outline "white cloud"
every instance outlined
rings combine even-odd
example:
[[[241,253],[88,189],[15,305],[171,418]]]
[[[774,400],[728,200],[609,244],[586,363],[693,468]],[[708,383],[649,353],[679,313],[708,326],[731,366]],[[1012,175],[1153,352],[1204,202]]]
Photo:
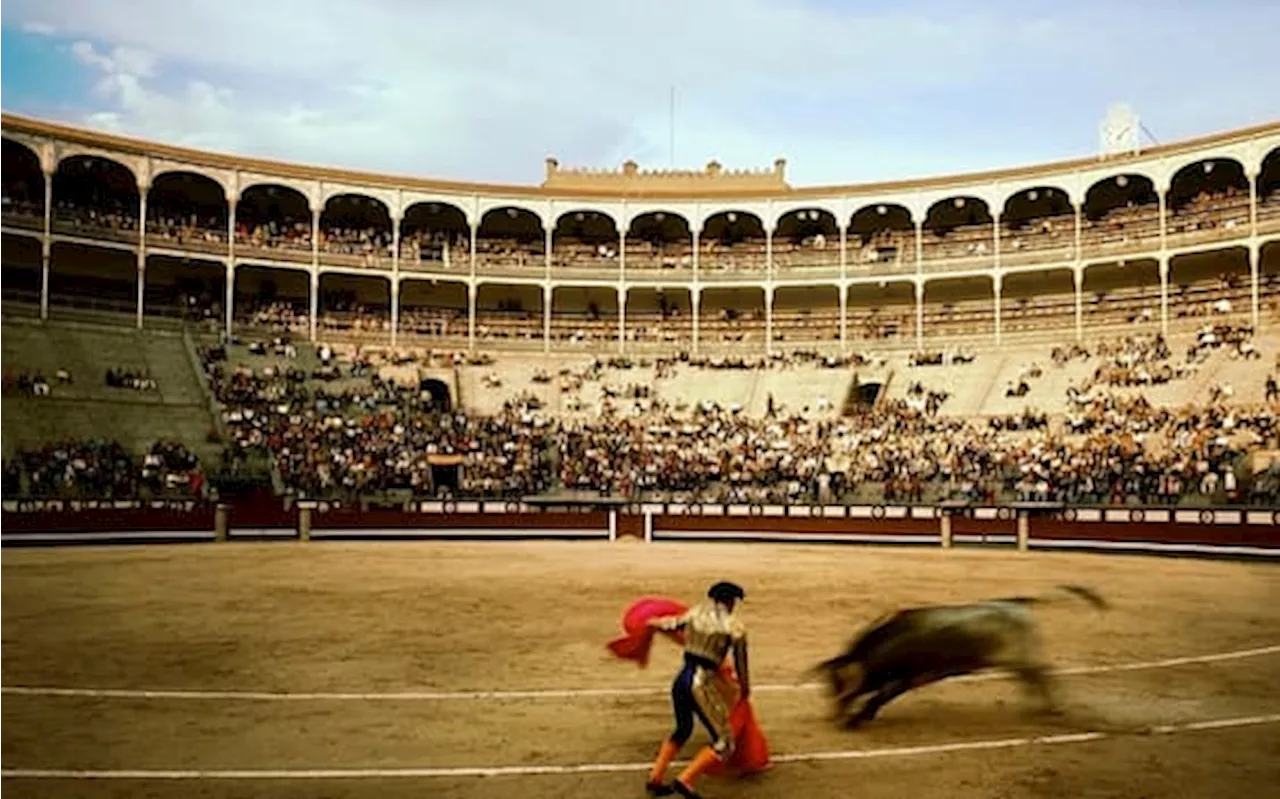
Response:
[[[57,33],[57,29],[51,24],[47,22],[39,20],[33,20],[23,24],[22,29],[26,33],[43,36],[52,36]]]
[[[467,3],[438,0],[279,0],[269,3],[222,0],[129,0],[69,0],[9,0],[6,19],[62,19],[76,60],[97,72],[94,101],[77,120],[156,139],[265,156],[449,177],[537,182],[546,154],[568,165],[613,166],[632,156],[643,164],[666,164],[668,87],[679,84],[677,158],[684,165],[699,165],[714,157],[731,167],[762,167],[785,155],[796,183],[906,176],[956,168],[957,154],[973,167],[1063,155],[1073,141],[1092,147],[1096,117],[1135,74],[1157,75],[1184,94],[1214,82],[1215,52],[1200,52],[1186,72],[1164,58],[1126,64],[1124,53],[1149,53],[1133,31],[1173,36],[1146,15],[1109,11],[1109,27],[1090,8],[1075,17],[1025,15],[1010,8],[913,10],[907,2],[886,11],[862,11],[828,0],[650,0],[640,5],[586,0],[473,0]],[[1077,107],[1078,133],[1064,133],[1055,118],[1032,124],[1058,98]],[[1234,54],[1222,60],[1259,78],[1280,76],[1267,59]],[[1024,129],[1045,137],[1035,148],[1024,141]]]

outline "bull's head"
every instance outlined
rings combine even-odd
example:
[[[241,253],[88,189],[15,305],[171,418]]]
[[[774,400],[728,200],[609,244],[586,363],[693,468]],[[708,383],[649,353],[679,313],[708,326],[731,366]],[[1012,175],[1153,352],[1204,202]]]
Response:
[[[832,697],[840,703],[846,703],[860,694],[865,675],[865,669],[862,663],[849,660],[845,657],[838,657],[825,661],[817,668],[826,675]]]

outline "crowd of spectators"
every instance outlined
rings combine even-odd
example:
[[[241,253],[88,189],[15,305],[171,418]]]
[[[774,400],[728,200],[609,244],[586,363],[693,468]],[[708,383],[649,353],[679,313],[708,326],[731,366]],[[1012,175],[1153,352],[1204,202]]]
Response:
[[[178,494],[184,496],[203,496],[204,482],[198,458],[183,445],[175,442],[157,442],[139,460],[118,442],[109,440],[71,440],[33,449],[20,449],[3,465],[5,499],[26,498],[47,499],[135,499],[142,495],[141,488],[154,497]]]
[[[1153,407],[1140,396],[1120,396],[1101,390],[1077,397],[1059,423],[1037,408],[999,418],[966,420],[938,413],[947,396],[917,382],[903,399],[860,407],[843,417],[811,418],[779,412],[755,416],[707,401],[688,408],[671,404],[658,391],[662,375],[676,368],[764,368],[766,363],[639,361],[618,356],[558,375],[574,391],[614,370],[653,368],[654,378],[603,390],[598,414],[553,414],[516,390],[500,412],[490,417],[447,410],[424,388],[383,378],[368,364],[341,363],[338,387],[321,386],[294,369],[235,367],[210,360],[209,370],[237,447],[258,448],[273,456],[284,482],[303,495],[339,495],[405,489],[420,495],[519,496],[559,487],[628,496],[716,502],[805,502],[846,500],[858,487],[875,484],[889,500],[1021,498],[1104,503],[1143,502],[1170,503],[1194,493],[1212,501],[1278,501],[1267,471],[1251,478],[1242,456],[1255,449],[1280,446],[1280,425],[1273,409],[1217,407],[1173,409]],[[1099,347],[1110,358],[1137,351],[1164,352],[1160,341],[1129,342]],[[551,372],[535,373],[534,382],[551,382]]]

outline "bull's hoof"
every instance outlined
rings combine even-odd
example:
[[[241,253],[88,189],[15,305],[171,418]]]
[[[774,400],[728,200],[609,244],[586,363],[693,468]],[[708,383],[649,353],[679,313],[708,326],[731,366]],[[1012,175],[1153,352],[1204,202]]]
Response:
[[[866,719],[860,716],[853,716],[844,720],[842,723],[843,728],[847,730],[855,730],[861,727],[866,720]]]
[[[675,788],[670,785],[657,782],[647,782],[645,787],[646,793],[650,796],[669,796],[675,793]]]

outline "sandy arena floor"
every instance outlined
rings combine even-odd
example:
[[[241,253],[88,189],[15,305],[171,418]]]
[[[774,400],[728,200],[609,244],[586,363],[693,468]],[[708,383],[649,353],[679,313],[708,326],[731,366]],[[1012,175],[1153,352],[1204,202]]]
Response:
[[[798,756],[751,780],[706,779],[706,797],[912,797],[1193,797],[1277,795],[1280,767],[1280,568],[1272,564],[1045,553],[727,544],[529,543],[224,544],[142,548],[9,550],[3,554],[3,765],[6,770],[287,770],[269,779],[5,778],[5,795],[93,797],[642,797],[643,769],[671,724],[665,689],[677,665],[678,651],[663,641],[648,670],[608,659],[603,649],[626,602],[646,592],[696,599],[710,581],[731,577],[747,586],[754,682],[778,687],[757,692],[756,705],[776,756]],[[1107,614],[1071,602],[1040,610],[1050,653],[1059,667],[1145,665],[1062,677],[1069,712],[1053,719],[1028,713],[1017,686],[1005,680],[963,681],[929,687],[891,704],[873,724],[855,733],[834,728],[819,690],[795,686],[808,666],[833,652],[865,621],[898,604],[963,600],[1040,591],[1067,580],[1092,585],[1115,605]],[[368,696],[379,693],[652,687],[654,693],[411,699]],[[21,686],[226,691],[197,698],[12,693]],[[516,766],[505,775],[386,774],[394,769]],[[597,772],[529,774],[533,766],[640,765]],[[348,693],[283,701],[233,695],[245,691]],[[1152,732],[1153,727],[1239,719],[1224,727]],[[1015,739],[1087,732],[1105,735],[1028,744]],[[988,748],[938,749],[962,742],[1000,742]],[[374,769],[359,775],[316,774],[317,770]],[[837,759],[808,759],[808,755],[852,752]],[[1225,653],[1221,659],[1160,663]]]

